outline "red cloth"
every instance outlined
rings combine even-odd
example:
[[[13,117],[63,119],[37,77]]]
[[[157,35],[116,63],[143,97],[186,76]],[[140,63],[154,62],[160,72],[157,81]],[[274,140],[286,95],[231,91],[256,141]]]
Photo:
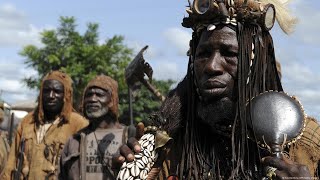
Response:
[[[179,180],[177,176],[175,175],[171,175],[166,179],[169,180]]]

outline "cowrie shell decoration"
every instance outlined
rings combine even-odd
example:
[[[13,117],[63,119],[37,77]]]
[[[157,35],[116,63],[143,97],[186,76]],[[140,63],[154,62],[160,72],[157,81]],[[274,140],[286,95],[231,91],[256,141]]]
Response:
[[[209,26],[208,24],[207,31],[211,31],[217,28],[216,27],[216,26],[212,24],[210,24]]]
[[[142,179],[147,179],[148,174],[157,159],[158,155],[155,151],[155,137],[153,134],[149,133],[144,135],[143,135],[139,141],[139,142],[141,146],[141,152],[137,154],[135,154],[135,160],[129,163],[124,163],[121,168],[118,174],[117,179],[118,180],[127,180]]]

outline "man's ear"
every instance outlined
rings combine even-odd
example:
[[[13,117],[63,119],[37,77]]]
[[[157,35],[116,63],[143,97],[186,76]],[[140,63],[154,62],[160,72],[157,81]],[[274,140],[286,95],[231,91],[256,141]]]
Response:
[[[114,107],[113,106],[113,99],[111,98],[107,106],[108,106],[108,108]]]

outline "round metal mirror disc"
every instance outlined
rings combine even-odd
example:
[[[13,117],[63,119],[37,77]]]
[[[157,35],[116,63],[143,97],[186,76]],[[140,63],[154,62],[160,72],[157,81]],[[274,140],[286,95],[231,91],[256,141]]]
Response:
[[[254,98],[251,102],[251,116],[252,124],[248,122],[251,127],[254,131],[258,141],[267,143],[268,145],[275,144],[283,144],[285,140],[285,134],[286,136],[286,142],[288,142],[299,135],[303,129],[304,123],[304,114],[302,109],[297,101],[293,99],[289,96],[284,93],[278,92],[266,92]]]
[[[194,9],[196,10],[198,14],[202,14],[206,13],[210,6],[210,0],[195,0],[194,3]]]

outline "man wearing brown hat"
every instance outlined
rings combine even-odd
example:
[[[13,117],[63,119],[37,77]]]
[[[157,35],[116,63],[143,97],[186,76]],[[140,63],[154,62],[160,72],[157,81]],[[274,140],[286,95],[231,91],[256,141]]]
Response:
[[[74,133],[88,125],[88,122],[80,115],[74,112],[73,113],[72,100],[73,91],[72,88],[72,79],[66,74],[59,71],[52,71],[43,78],[41,85],[38,105],[35,110],[27,115],[18,126],[16,135],[10,151],[9,157],[5,171],[1,179],[4,180],[20,178],[27,179],[56,179],[57,169],[61,152],[67,139]]]
[[[114,173],[111,168],[111,164],[112,156],[118,153],[118,150],[121,145],[127,141],[127,127],[121,125],[118,120],[118,86],[117,82],[108,76],[103,75],[99,75],[89,82],[84,91],[83,102],[82,106],[84,115],[89,121],[89,126],[81,130],[70,138],[65,147],[61,155],[61,162],[59,179],[70,179],[74,180],[79,179],[115,179]]]

